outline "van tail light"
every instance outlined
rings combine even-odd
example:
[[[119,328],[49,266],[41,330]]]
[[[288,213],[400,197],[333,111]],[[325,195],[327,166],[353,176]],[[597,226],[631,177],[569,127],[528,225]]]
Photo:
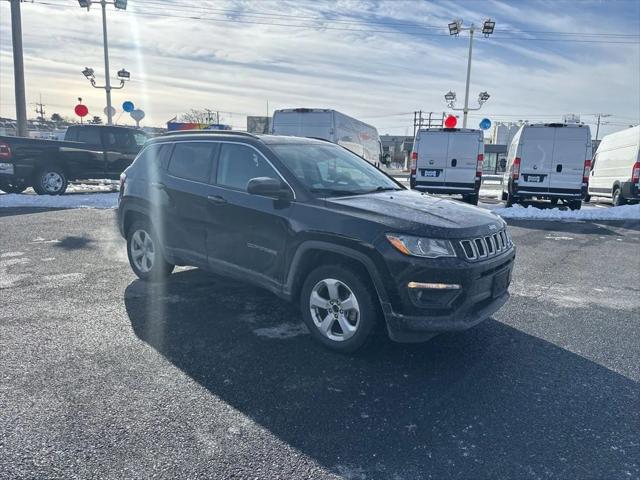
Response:
[[[640,160],[633,165],[632,174],[632,183],[637,184],[639,183],[640,179]]]
[[[411,175],[415,175],[416,174],[417,166],[418,153],[414,151],[411,155],[411,164],[410,162]]]
[[[483,160],[483,154],[478,154],[477,158],[476,177],[477,178],[481,178],[482,174]]]
[[[587,159],[584,163],[583,178],[583,184],[588,184],[590,172],[591,164],[591,160]]]
[[[520,175],[520,167],[521,159],[517,156],[514,160],[511,171],[512,173],[512,179],[517,181]]]
[[[10,159],[12,155],[11,149],[9,144],[4,142],[0,142],[0,159]]]

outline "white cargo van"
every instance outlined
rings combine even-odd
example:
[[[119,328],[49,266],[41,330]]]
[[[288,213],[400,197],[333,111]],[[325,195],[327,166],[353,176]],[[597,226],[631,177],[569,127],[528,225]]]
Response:
[[[276,110],[273,115],[271,133],[277,135],[288,135],[324,139],[342,146],[375,165],[379,166],[382,160],[382,145],[376,128],[372,126],[334,110],[328,109],[296,108]]]
[[[545,124],[524,124],[515,135],[510,146],[507,159],[507,167],[504,175],[502,197],[509,206],[522,200],[531,198],[551,200],[552,204],[556,204],[560,200],[574,210],[581,209],[582,199],[586,194],[592,153],[590,128],[582,124],[549,123]]]
[[[608,135],[603,138],[594,156],[588,190],[589,196],[594,196],[611,198],[615,205],[621,205],[629,201],[637,202],[640,198],[640,125]]]
[[[483,133],[479,130],[465,129],[433,128],[419,129],[416,134],[412,156],[410,183],[411,188],[429,193],[450,194],[462,195],[464,201],[477,205],[481,180],[484,149]]]

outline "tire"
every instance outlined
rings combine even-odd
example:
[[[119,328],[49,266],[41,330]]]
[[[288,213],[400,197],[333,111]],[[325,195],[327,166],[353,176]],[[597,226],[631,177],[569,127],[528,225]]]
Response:
[[[478,205],[479,197],[478,193],[473,195],[467,195],[463,196],[463,201],[470,204],[474,205]]]
[[[507,200],[507,196],[508,196],[507,192],[503,191],[501,193],[501,199],[502,201],[506,201]]]
[[[135,220],[127,232],[127,253],[130,265],[135,274],[142,280],[155,282],[164,280],[173,270],[175,266],[167,262],[162,251],[158,236],[149,222],[141,220]]]
[[[580,210],[582,205],[582,201],[580,200],[573,200],[568,203],[568,206],[571,211]]]
[[[68,181],[63,168],[53,164],[52,166],[40,168],[34,176],[33,183],[33,187],[38,195],[61,195],[65,193],[68,185]]]
[[[22,193],[28,186],[26,182],[19,180],[6,180],[2,179],[4,180],[0,180],[0,191],[4,191],[6,193]]]
[[[626,202],[623,196],[619,187],[615,187],[612,196],[612,202],[614,206],[620,206],[625,204]]]
[[[505,204],[506,204],[506,207],[510,207],[517,203],[519,203],[518,202],[517,198],[512,195],[511,193],[507,193],[507,196]]]
[[[586,203],[592,202],[591,201],[591,195],[587,194],[584,197],[583,201]]]
[[[552,198],[551,197],[550,202],[552,206],[552,207],[556,207],[558,204],[559,199],[557,198]]]
[[[300,306],[304,321],[314,338],[326,347],[336,352],[351,353],[362,347],[371,337],[380,318],[378,297],[373,287],[369,286],[368,282],[350,268],[335,265],[317,267],[307,277],[300,292]],[[349,304],[353,308],[346,308]]]

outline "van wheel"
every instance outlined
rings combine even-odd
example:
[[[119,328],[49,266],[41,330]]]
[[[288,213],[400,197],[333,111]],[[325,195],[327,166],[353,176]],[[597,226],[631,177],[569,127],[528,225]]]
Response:
[[[335,265],[317,267],[307,277],[300,293],[300,306],[305,323],[315,339],[331,350],[344,353],[353,352],[363,346],[371,336],[379,320],[378,299],[374,289],[368,285],[366,281],[350,269]]]
[[[552,207],[556,207],[558,204],[558,200],[560,199],[556,198],[552,198],[551,197],[550,202],[552,206]]]
[[[4,191],[6,193],[22,193],[27,187],[26,181],[18,180],[8,180],[0,179],[0,191]]]
[[[507,199],[507,192],[503,191],[501,193],[501,199],[502,201],[506,201]]]
[[[470,204],[474,205],[478,205],[479,197],[478,193],[473,195],[467,195],[463,196],[463,201]]]
[[[573,211],[578,210],[580,210],[582,205],[582,201],[580,200],[572,200],[574,201],[570,201],[568,204],[569,209]]]
[[[127,252],[130,265],[136,275],[142,280],[157,281],[161,281],[173,271],[174,266],[166,261],[163,254],[159,239],[155,231],[149,222],[141,220],[137,220],[132,224],[127,233]]]
[[[585,203],[589,203],[591,200],[591,195],[587,194],[586,193],[583,199],[583,200]]]
[[[60,166],[52,165],[54,166],[40,168],[34,176],[33,187],[38,195],[61,195],[67,190],[68,182],[64,171]]]
[[[506,207],[510,207],[517,203],[517,198],[510,193],[507,193],[506,203]]]
[[[613,193],[612,197],[612,201],[614,206],[620,206],[625,204],[626,202],[624,198],[621,193],[621,191],[619,187],[615,187]]]

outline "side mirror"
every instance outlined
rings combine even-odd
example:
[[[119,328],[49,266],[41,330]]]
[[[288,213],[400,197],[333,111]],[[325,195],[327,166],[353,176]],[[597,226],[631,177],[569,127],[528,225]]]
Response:
[[[268,177],[257,177],[249,180],[247,187],[247,192],[250,194],[265,196],[280,199],[289,199],[292,197],[290,189],[280,180]]]

